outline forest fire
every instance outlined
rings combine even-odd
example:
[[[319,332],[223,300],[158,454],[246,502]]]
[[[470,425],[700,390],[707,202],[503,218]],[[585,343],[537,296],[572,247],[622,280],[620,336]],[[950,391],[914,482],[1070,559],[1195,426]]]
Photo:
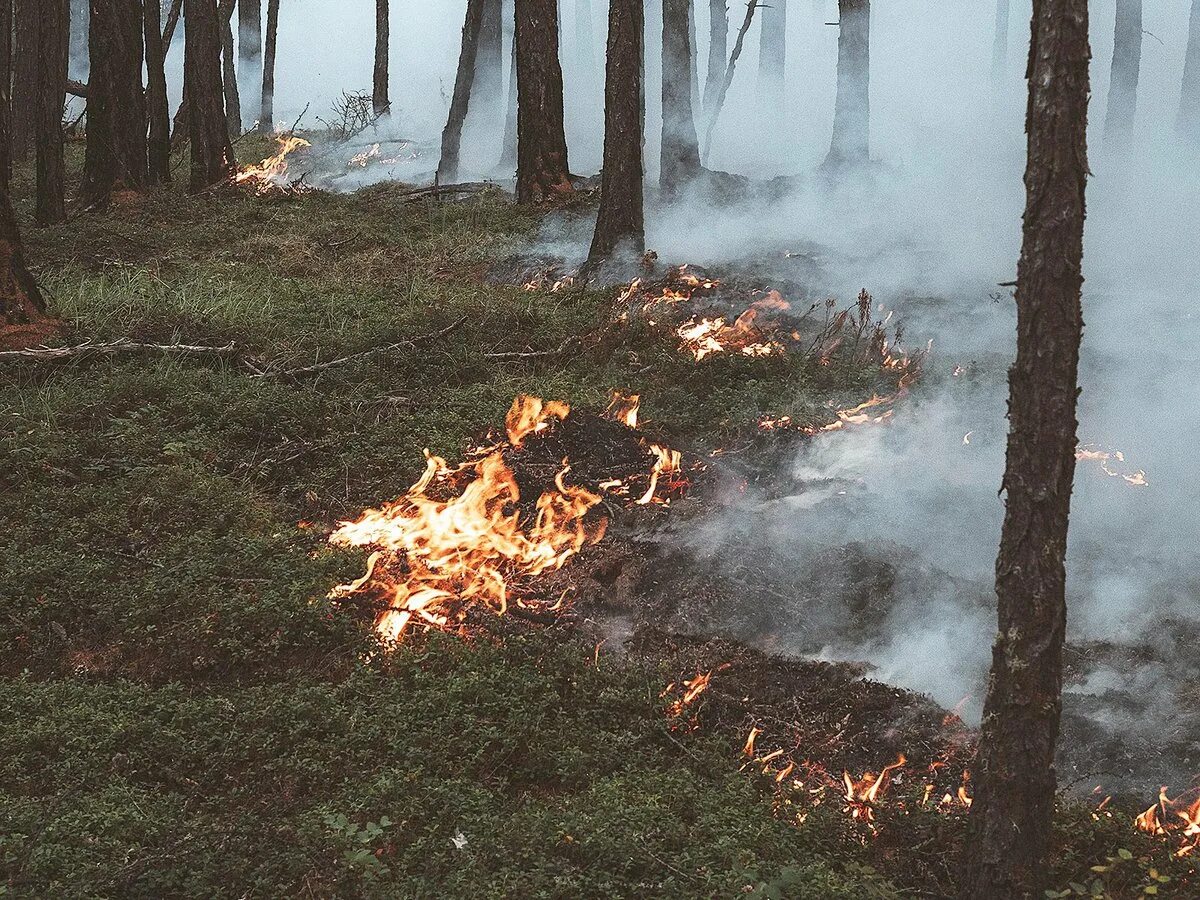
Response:
[[[1134,470],[1127,466],[1124,453],[1116,450],[1107,450],[1093,444],[1079,445],[1076,451],[1076,460],[1082,462],[1095,462],[1101,472],[1109,477],[1118,478],[1135,487],[1144,487],[1149,486],[1148,474],[1142,469]]]
[[[1191,856],[1200,846],[1200,789],[1194,789],[1174,799],[1168,798],[1166,786],[1160,789],[1159,800],[1135,818],[1135,828],[1148,834],[1178,838],[1180,843],[1174,854],[1178,857]]]
[[[260,196],[276,191],[304,192],[303,185],[288,182],[289,156],[300,149],[311,147],[311,142],[293,135],[277,135],[278,153],[263,160],[259,165],[242,167],[234,178],[236,184],[249,186]]]

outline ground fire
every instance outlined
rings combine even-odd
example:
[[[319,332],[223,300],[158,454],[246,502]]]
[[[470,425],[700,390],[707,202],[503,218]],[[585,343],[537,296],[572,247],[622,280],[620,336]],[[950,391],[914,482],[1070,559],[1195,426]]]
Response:
[[[234,178],[235,184],[247,186],[260,196],[277,191],[286,192],[303,192],[304,185],[288,181],[289,158],[293,153],[312,146],[308,140],[292,135],[277,135],[275,139],[278,145],[276,154],[263,160],[259,165],[242,166]]]

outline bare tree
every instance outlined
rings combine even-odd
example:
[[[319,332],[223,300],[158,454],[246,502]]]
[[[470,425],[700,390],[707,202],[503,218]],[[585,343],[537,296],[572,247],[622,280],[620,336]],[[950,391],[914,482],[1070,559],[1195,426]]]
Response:
[[[870,0],[839,0],[840,22],[838,43],[837,82],[833,135],[826,165],[832,167],[861,165],[869,162],[870,103]]]
[[[114,189],[143,190],[147,184],[148,163],[147,116],[142,82],[144,17],[141,0],[108,0],[92,3],[89,40],[90,72],[88,90],[88,127],[81,199],[86,208],[101,208],[108,205]]]
[[[221,31],[222,55],[222,67],[227,125],[230,135],[241,135],[242,121],[240,94],[237,77],[232,20],[237,0],[220,0],[218,7],[219,24]]]
[[[12,94],[11,115],[11,156],[14,161],[26,161],[33,146],[36,127],[38,58],[40,43],[41,0],[15,0],[14,9]]]
[[[759,7],[759,0],[748,0],[744,19],[735,39],[734,44],[725,68],[723,79],[714,96],[711,110],[707,110],[707,123],[703,156],[707,158],[711,148],[714,132],[727,95],[735,76],[737,62],[741,55],[745,39],[752,25],[755,13]]]
[[[1116,0],[1116,7],[1113,54],[1104,133],[1106,143],[1119,150],[1128,145],[1136,113],[1143,33],[1143,9],[1142,0]]]
[[[476,59],[472,96],[475,101],[475,110],[485,112],[491,121],[499,121],[504,115],[503,94],[505,61],[503,50],[503,0],[485,0],[480,31],[478,52]]]
[[[1007,71],[1008,39],[1010,27],[1010,10],[1011,0],[997,0],[994,41],[993,46],[992,73],[993,85],[998,86],[1003,83]]]
[[[38,105],[36,126],[36,165],[37,177],[35,222],[41,227],[65,221],[65,173],[62,123],[70,39],[70,0],[45,0],[39,29],[38,76]]]
[[[559,56],[559,26],[556,0],[515,0],[515,36],[518,100],[517,133],[517,197],[519,203],[533,203],[573,191],[569,174],[564,122],[563,77]]]
[[[1087,113],[1090,57],[1087,0],[1034,0],[1028,79],[1026,206],[1016,291],[1018,316],[1016,360],[1010,371],[1009,432],[1005,477],[1006,509],[996,570],[999,624],[973,782],[975,789],[964,856],[961,896],[967,900],[1002,900],[1042,897],[1056,784],[1054,760],[1062,707],[1062,660],[1066,621],[1065,556],[1077,440],[1078,361],[1082,331],[1081,289],[1087,158]]]
[[[12,171],[11,149],[12,83],[13,0],[0,0],[0,191],[7,191]]]
[[[263,66],[263,74],[259,128],[260,134],[269,134],[273,131],[274,109],[275,70],[277,47],[279,8],[280,0],[268,0],[265,48]]]
[[[765,4],[760,21],[761,34],[758,83],[759,99],[764,109],[773,112],[781,111],[783,107],[786,61],[787,0],[769,0]]]
[[[198,193],[230,179],[236,170],[235,157],[230,139],[224,107],[221,65],[221,34],[216,0],[185,0],[185,92],[188,98],[187,106],[191,159],[189,192]]]
[[[376,33],[373,78],[373,111],[377,117],[385,116],[390,109],[389,90],[390,19],[389,0],[376,0]]]
[[[693,54],[687,21],[690,0],[663,0],[662,59],[662,133],[660,163],[660,184],[665,197],[670,199],[676,196],[680,189],[700,173],[701,166],[688,69]]]
[[[171,181],[170,164],[170,131],[171,127],[165,71],[165,48],[162,31],[162,12],[160,0],[144,0],[144,32],[147,79],[146,99],[149,119],[148,162],[148,175],[150,184],[164,183]]]
[[[710,114],[724,79],[725,72],[729,25],[727,0],[710,0],[710,40],[708,54],[707,70],[703,98],[703,107],[706,114]]]
[[[461,47],[455,84],[447,122],[442,135],[441,154],[436,178],[440,184],[450,183],[458,178],[462,131],[468,113],[476,67],[483,17],[487,0],[468,0],[462,32]]]
[[[260,86],[257,80],[261,77],[262,55],[262,0],[238,0],[239,27],[238,32],[238,74],[245,89],[252,91]]]
[[[643,160],[644,121],[642,85],[644,46],[644,0],[610,0],[605,92],[605,131],[601,198],[596,227],[585,270],[589,274],[608,262],[621,265],[634,261],[644,253]],[[690,104],[686,73],[683,69],[683,91]],[[687,40],[686,6],[683,10],[683,41]]]
[[[1193,0],[1190,22],[1177,127],[1181,136],[1200,144],[1200,0]]]

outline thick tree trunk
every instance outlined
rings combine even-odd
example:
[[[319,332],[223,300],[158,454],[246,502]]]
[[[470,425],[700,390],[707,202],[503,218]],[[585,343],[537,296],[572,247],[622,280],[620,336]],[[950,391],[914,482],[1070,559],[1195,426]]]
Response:
[[[644,253],[643,166],[644,119],[642,87],[645,25],[643,0],[610,0],[605,92],[605,129],[602,192],[596,227],[586,266],[588,273],[609,262],[619,265],[634,263]],[[686,67],[682,72],[684,100],[690,100]],[[682,9],[683,42],[687,39],[686,4]]]
[[[687,19],[690,0],[663,0],[662,133],[660,161],[660,185],[666,199],[673,199],[684,186],[699,174],[701,165],[687,66],[692,56]]]
[[[165,71],[165,47],[163,41],[161,0],[144,0],[144,36],[146,52],[147,85],[146,96],[149,120],[148,159],[148,177],[151,184],[165,183],[171,181],[170,166],[170,131],[171,127]]]
[[[1143,30],[1142,0],[1117,0],[1116,7],[1113,54],[1104,132],[1105,142],[1118,150],[1128,145],[1136,113],[1138,85],[1139,81]]]
[[[390,107],[389,92],[390,15],[389,0],[376,0],[376,34],[373,79],[373,109],[377,118],[386,115]]]
[[[12,99],[11,93],[12,73],[13,0],[0,0],[0,191],[7,191],[11,177],[12,166],[10,137],[11,133]]]
[[[242,121],[240,97],[236,67],[232,21],[235,10],[236,0],[220,0],[218,7],[219,24],[221,31],[222,59],[222,72],[227,125],[230,135],[239,136],[242,130]]]
[[[437,172],[438,184],[452,184],[458,177],[462,131],[468,112],[476,66],[485,6],[489,0],[468,0],[462,34],[460,54],[455,84],[447,122],[442,135],[441,155]]]
[[[265,48],[263,64],[263,73],[261,103],[261,110],[259,120],[259,133],[264,134],[273,133],[274,121],[275,66],[276,62],[279,8],[280,0],[268,0]]]
[[[472,91],[475,110],[488,116],[489,122],[494,124],[500,121],[504,114],[503,0],[484,0],[482,18]]]
[[[1200,143],[1200,0],[1193,0],[1184,69],[1179,113],[1177,127],[1181,136],[1194,142]]]
[[[1011,0],[997,0],[992,66],[992,72],[993,84],[998,86],[1003,83],[1007,72],[1008,38],[1010,27],[1010,12]]]
[[[237,169],[225,116],[221,67],[221,34],[216,0],[185,0],[185,85],[191,149],[191,168],[188,192],[198,193],[230,179]]]
[[[37,225],[45,226],[65,221],[65,174],[63,132],[62,123],[69,53],[70,31],[69,21],[70,9],[69,0],[44,0],[39,33],[40,45],[38,56],[38,103],[36,129],[36,166],[37,176],[35,220]]]
[[[870,103],[870,0],[839,0],[840,22],[838,45],[837,80],[833,134],[830,151],[826,164],[834,167],[865,164],[869,161]]]
[[[973,782],[975,791],[963,864],[962,897],[968,900],[1003,900],[1042,897],[1056,781],[1053,764],[1061,714],[1062,656],[1065,631],[1065,553],[1075,464],[1079,350],[1082,331],[1081,290],[1087,156],[1086,136],[1090,57],[1087,0],[1034,0],[1029,68],[1028,141],[1024,235],[1017,280],[1018,337],[1016,361],[1010,371],[1009,438],[1003,489],[1008,493],[996,574],[999,625]]]
[[[762,10],[758,85],[760,103],[764,109],[774,114],[783,110],[785,86],[787,0],[769,0]]]
[[[515,34],[518,98],[517,200],[521,203],[536,203],[557,195],[570,194],[573,189],[570,182],[564,124],[563,78],[559,56],[557,0],[515,0]]]
[[[238,0],[239,27],[238,32],[238,74],[245,92],[251,97],[258,93],[260,86],[262,59],[262,0]]]
[[[141,0],[92,0],[90,30],[90,66],[87,141],[81,198],[85,208],[101,208],[107,205],[114,189],[143,190],[147,182],[148,155],[146,106],[142,82],[144,20]]]
[[[34,143],[36,127],[38,55],[40,48],[41,0],[15,0],[14,11],[13,76],[12,85],[11,154],[13,161],[26,161]]]
[[[710,0],[710,40],[704,93],[703,106],[706,114],[711,114],[717,96],[724,80],[729,28],[727,0]]]
[[[37,323],[45,318],[45,303],[34,280],[26,268],[20,236],[7,191],[0,189],[0,328]],[[6,134],[0,136],[6,140],[10,137]]]

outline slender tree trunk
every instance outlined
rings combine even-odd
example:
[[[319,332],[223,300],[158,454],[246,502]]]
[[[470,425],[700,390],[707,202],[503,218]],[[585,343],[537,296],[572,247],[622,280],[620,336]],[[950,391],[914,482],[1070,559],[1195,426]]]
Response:
[[[236,0],[219,0],[218,12],[222,46],[222,66],[226,115],[228,130],[231,135],[238,136],[242,131],[242,121],[240,97],[236,67],[232,21],[235,10]]]
[[[1007,70],[1008,40],[1010,25],[1010,14],[1011,0],[997,0],[992,66],[992,79],[995,86],[1001,85],[1005,78]]]
[[[0,191],[7,191],[11,177],[12,167],[11,153],[12,81],[13,0],[0,0]]]
[[[662,133],[660,161],[660,183],[664,196],[672,200],[683,187],[701,172],[700,157],[687,65],[692,56],[687,19],[690,0],[663,0]]]
[[[475,111],[485,113],[493,124],[500,121],[505,111],[503,105],[504,95],[503,12],[503,0],[485,0],[480,31],[478,52],[476,61],[472,93]]]
[[[1177,123],[1177,128],[1181,136],[1194,142],[1200,143],[1200,0],[1193,0],[1191,14],[1183,77],[1180,106]]]
[[[161,0],[144,0],[144,36],[146,52],[147,85],[146,98],[149,119],[148,164],[149,183],[154,184],[170,182],[170,131],[171,127],[165,71],[165,49],[161,29],[162,23]]]
[[[165,53],[170,48],[173,42],[178,23],[181,17],[183,6],[183,0],[171,0],[171,5],[169,9],[163,31],[162,41]]]
[[[259,130],[260,134],[271,134],[274,128],[274,108],[275,74],[279,10],[280,0],[268,0],[265,48],[263,66],[263,74]]]
[[[35,221],[40,227],[65,222],[65,174],[62,124],[70,42],[69,0],[44,0],[39,33],[40,45],[38,56],[38,102],[36,136],[36,164],[37,176]]]
[[[142,81],[144,20],[141,0],[92,0],[90,28],[90,66],[87,141],[81,198],[85,208],[107,207],[114,189],[142,190],[146,187],[148,166],[147,117]]]
[[[1119,150],[1127,146],[1131,135],[1136,112],[1143,32],[1143,11],[1142,0],[1117,0],[1116,7],[1113,54],[1104,133],[1106,143]]]
[[[231,143],[224,109],[221,64],[221,29],[215,0],[185,0],[185,92],[188,98],[187,106],[191,152],[191,168],[188,192],[198,193],[230,179],[236,171],[235,157]]]
[[[563,76],[559,57],[557,0],[515,0],[515,36],[518,94],[518,122],[517,197],[519,203],[536,203],[553,196],[571,193],[564,122]]]
[[[0,328],[32,324],[45,319],[46,307],[35,281],[26,268],[20,236],[7,191],[0,189]],[[0,137],[7,141],[10,135],[5,134]]]
[[[1028,141],[1024,235],[1017,280],[1018,337],[1016,361],[1010,371],[1009,434],[1005,477],[1006,509],[996,570],[999,627],[985,707],[964,860],[961,896],[967,900],[1001,900],[1042,897],[1056,783],[1054,759],[1061,714],[1062,656],[1065,632],[1065,556],[1077,440],[1078,361],[1083,323],[1081,303],[1090,57],[1087,0],[1034,0],[1029,68]]]
[[[517,165],[517,115],[518,103],[516,45],[514,34],[510,55],[510,70],[507,107],[501,156],[499,166],[502,171],[512,173]]]
[[[11,154],[14,161],[22,162],[28,159],[34,141],[36,126],[38,55],[40,48],[41,0],[15,0],[14,10],[15,22],[14,28],[11,133]]]
[[[693,108],[699,107],[702,101],[701,97],[698,66],[698,46],[695,13],[695,0],[688,0],[688,30],[690,53],[688,63],[691,101]],[[645,75],[643,71],[643,86],[645,81]]]
[[[837,80],[833,134],[830,151],[826,164],[832,167],[862,165],[869,162],[870,102],[870,0],[839,0],[840,22],[838,45]]]
[[[239,27],[238,32],[238,75],[245,92],[252,97],[257,93],[260,86],[262,59],[262,0],[238,0]]]
[[[783,111],[785,87],[787,0],[770,0],[763,10],[760,24],[761,30],[758,86],[760,102],[763,108],[771,113],[777,113]]]
[[[727,0],[710,0],[710,38],[703,104],[706,115],[711,114],[715,101],[724,80],[729,28]]]
[[[605,129],[602,192],[596,227],[586,267],[589,272],[610,261],[619,264],[633,263],[644,253],[643,166],[644,121],[642,83],[645,26],[643,0],[610,0],[605,92]],[[690,101],[687,72],[683,69],[683,99]],[[682,10],[682,40],[687,41],[686,4]]]
[[[373,80],[373,109],[376,116],[381,117],[387,114],[390,108],[389,91],[390,16],[389,0],[376,0],[376,35]]]
[[[458,177],[462,131],[468,113],[476,67],[484,11],[487,0],[468,0],[462,34],[460,54],[454,90],[447,121],[442,137],[441,155],[437,172],[439,184],[453,183]]]
[[[703,157],[707,158],[711,149],[714,132],[727,95],[735,76],[737,62],[741,55],[745,39],[752,25],[755,13],[759,7],[758,0],[748,0],[745,17],[735,39],[721,84],[714,97],[711,111],[707,115],[707,125]]]

